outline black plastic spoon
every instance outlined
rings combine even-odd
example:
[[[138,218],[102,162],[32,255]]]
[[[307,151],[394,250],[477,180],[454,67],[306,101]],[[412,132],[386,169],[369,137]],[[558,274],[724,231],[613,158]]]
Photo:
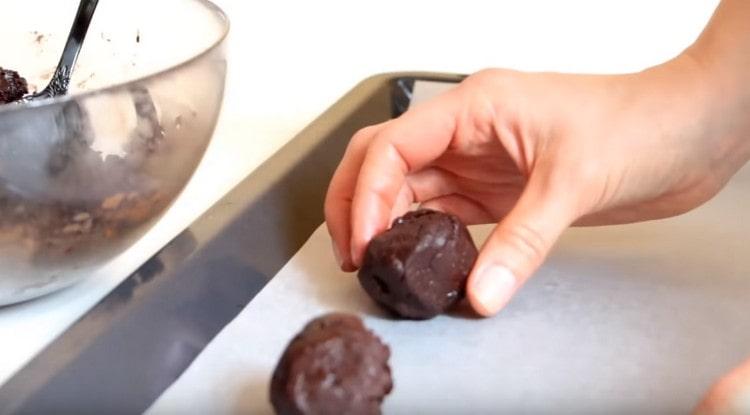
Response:
[[[28,102],[51,98],[62,95],[67,93],[72,73],[96,8],[99,0],[81,0],[79,6],[75,19],[72,26],[60,60],[56,69],[47,87],[41,91],[24,97],[20,102]]]

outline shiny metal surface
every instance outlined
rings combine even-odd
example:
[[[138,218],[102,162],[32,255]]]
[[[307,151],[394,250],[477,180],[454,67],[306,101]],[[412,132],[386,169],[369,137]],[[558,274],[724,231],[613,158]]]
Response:
[[[23,98],[25,102],[41,99],[46,99],[57,96],[67,94],[71,76],[81,50],[98,2],[98,0],[81,0],[78,9],[77,13],[57,67],[47,87],[41,91]]]
[[[54,412],[60,408],[98,412],[139,413],[147,409],[180,375],[212,340],[261,290],[300,248],[323,220],[322,206],[326,186],[350,138],[361,127],[390,119],[407,109],[415,78],[456,82],[462,78],[456,75],[421,73],[382,74],[365,80],[341,99],[154,256],[0,388],[0,414]],[[250,351],[258,339],[243,339]]]
[[[113,59],[111,72],[105,64],[87,72],[85,64],[82,72],[100,88],[85,89],[86,79],[77,81],[77,94],[23,106],[9,105],[0,108],[0,305],[26,300],[60,289],[86,276],[88,271],[110,260],[144,234],[177,196],[195,170],[209,142],[221,107],[226,71],[224,42],[229,25],[224,15],[210,3],[198,0],[165,1],[168,6],[183,5],[188,21],[172,22],[149,19],[133,23],[132,52],[128,57],[135,69],[130,71]],[[174,47],[181,53],[164,52],[175,59],[153,64],[164,39],[154,39],[151,49],[139,33],[162,33],[148,26],[158,24],[172,36],[200,36],[204,41]],[[112,43],[111,56],[119,56],[121,42],[106,39],[111,35],[101,31],[93,51],[101,54]],[[105,10],[101,20],[94,19],[100,29],[110,24],[126,34],[128,22],[115,22],[117,10]],[[22,30],[23,26],[11,26],[11,30]],[[62,7],[59,3],[46,2],[51,6]]]

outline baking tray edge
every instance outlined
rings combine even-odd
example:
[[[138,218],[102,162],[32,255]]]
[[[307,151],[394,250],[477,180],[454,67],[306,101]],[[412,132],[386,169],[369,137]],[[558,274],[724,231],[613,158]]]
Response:
[[[399,72],[375,75],[361,82],[327,110],[99,302],[0,387],[0,413],[43,413],[75,410],[79,412],[141,413],[147,409],[180,375],[217,334],[240,312],[298,250],[323,220],[323,201],[328,182],[351,136],[360,128],[398,116],[407,109],[415,81],[461,82],[463,75],[422,72]]]

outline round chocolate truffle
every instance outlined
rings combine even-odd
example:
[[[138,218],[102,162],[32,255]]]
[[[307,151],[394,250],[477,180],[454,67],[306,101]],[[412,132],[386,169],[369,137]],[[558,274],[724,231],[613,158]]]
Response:
[[[390,348],[366,328],[357,316],[339,313],[331,313],[312,320],[288,345],[274,372],[270,388],[271,402],[278,415],[307,414],[380,414],[380,406],[384,398],[392,390],[392,380],[389,366]]]
[[[9,103],[21,99],[28,91],[27,83],[25,79],[20,76],[17,72],[0,67],[0,104]]]
[[[395,220],[391,228],[372,239],[367,248],[361,269],[358,274],[360,283],[367,293],[380,305],[401,317],[412,319],[428,319],[444,312],[463,297],[467,278],[477,257],[477,249],[467,229],[454,215],[423,209],[411,212]]]

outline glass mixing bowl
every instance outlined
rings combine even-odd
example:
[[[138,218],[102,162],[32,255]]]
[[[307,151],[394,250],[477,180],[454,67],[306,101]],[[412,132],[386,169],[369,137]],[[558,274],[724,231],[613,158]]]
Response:
[[[71,95],[48,101],[0,106],[0,305],[22,301],[66,287],[123,251],[145,233],[182,190],[197,167],[212,136],[222,102],[226,72],[224,45],[229,26],[227,18],[217,7],[205,0],[133,0],[100,2],[71,82]],[[0,26],[0,67],[16,70],[27,79],[31,90],[44,88],[57,63],[78,5],[78,0],[4,0],[0,6],[3,22]]]

